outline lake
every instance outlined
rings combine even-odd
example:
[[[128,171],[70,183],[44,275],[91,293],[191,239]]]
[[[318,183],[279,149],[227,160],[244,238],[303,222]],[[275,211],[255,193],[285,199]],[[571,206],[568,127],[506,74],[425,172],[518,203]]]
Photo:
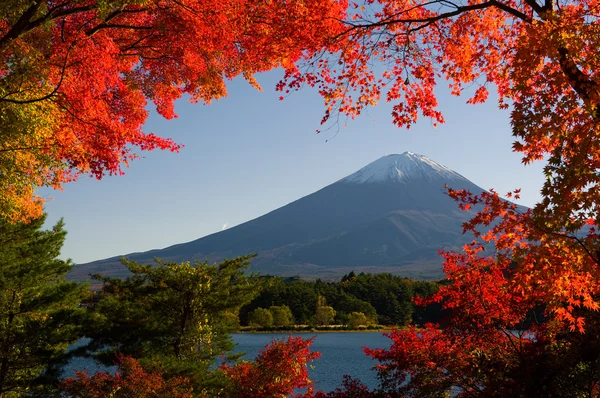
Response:
[[[349,375],[359,379],[370,388],[377,387],[376,373],[372,368],[377,362],[366,356],[362,349],[363,345],[370,348],[388,348],[391,341],[379,332],[329,332],[325,333],[294,333],[306,339],[316,336],[310,350],[319,352],[323,355],[313,362],[309,370],[310,377],[315,383],[315,388],[327,392],[340,386],[344,375]],[[287,333],[265,333],[255,334],[246,333],[242,334],[233,334],[233,340],[238,346],[232,351],[236,353],[243,352],[247,354],[242,358],[250,360],[254,359],[259,351],[274,339],[285,339],[291,334]],[[75,358],[64,370],[64,377],[74,376],[73,370],[86,368],[89,373],[94,373],[100,371],[107,371],[114,372],[114,367],[108,368],[100,366],[88,358]]]
[[[309,370],[310,377],[315,383],[315,388],[327,392],[333,390],[341,385],[342,379],[346,374],[359,379],[366,385],[372,388],[378,385],[376,373],[372,368],[377,362],[366,356],[362,349],[363,345],[370,348],[389,348],[391,340],[376,332],[355,332],[345,333],[329,332],[325,333],[294,333],[304,338],[316,337],[311,347],[311,351],[321,352],[321,357],[312,362],[312,366]],[[291,334],[287,333],[274,333],[272,334],[234,334],[233,338],[238,345],[233,352],[246,352],[244,359],[250,360],[255,358],[259,350],[274,339],[285,339]]]

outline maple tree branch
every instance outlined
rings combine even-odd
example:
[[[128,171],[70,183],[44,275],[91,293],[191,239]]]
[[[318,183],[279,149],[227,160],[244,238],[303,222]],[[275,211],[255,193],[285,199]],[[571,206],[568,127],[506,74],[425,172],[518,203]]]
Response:
[[[445,369],[449,376],[448,379],[451,383],[463,390],[462,393],[472,397],[479,397],[473,392],[469,389],[482,393],[483,391],[480,386],[473,382],[469,382],[469,378],[456,372],[453,372],[447,369]]]
[[[511,333],[508,333],[504,328],[500,327],[497,328],[505,335],[512,346],[519,357],[520,358],[522,359],[523,357],[521,350],[517,347],[513,340],[513,336],[514,337]],[[521,339],[519,336],[519,340]]]
[[[543,233],[557,237],[569,239],[575,241],[586,253],[596,264],[600,266],[600,252],[597,252],[598,257],[595,257],[590,250],[585,244],[582,240],[575,235],[571,235],[564,233],[556,232],[546,229],[541,226],[537,222],[533,221],[531,224],[533,228],[537,229]],[[524,214],[517,209],[514,210],[519,214]]]
[[[87,121],[80,117],[67,106],[62,103],[58,101],[54,101],[54,100],[55,99],[51,98],[49,100],[53,102],[58,106],[69,114],[73,119],[78,121],[83,124],[90,126],[99,130],[105,129],[100,125],[90,121]]]
[[[75,44],[74,40],[70,45],[66,52],[64,61],[61,70],[60,78],[58,82],[52,91],[46,95],[37,98],[26,100],[17,100],[6,98],[11,95],[17,93],[10,93],[0,99],[0,102],[7,102],[17,104],[28,104],[46,100],[54,96],[58,91],[63,83],[67,68],[69,66],[68,63],[69,55]]]
[[[456,6],[456,10],[443,13],[427,18],[392,19],[383,20],[364,24],[356,24],[346,21],[345,23],[351,27],[340,35],[344,35],[354,30],[367,28],[384,27],[390,25],[402,23],[423,23],[430,24],[440,20],[454,17],[466,12],[494,7],[498,8],[528,23],[532,22],[531,18],[522,12],[497,1],[498,0],[489,0],[489,1],[482,3],[465,6]]]
[[[574,235],[564,233],[556,232],[548,230],[541,226],[537,222],[533,222],[531,225],[535,228],[544,233],[556,237],[569,239],[575,241],[596,264],[600,266],[600,253],[597,258],[594,255],[581,239]]]
[[[27,100],[18,100],[7,98],[0,98],[0,102],[6,102],[16,104],[29,104],[46,100],[50,98],[55,95],[59,88],[60,82],[53,90],[53,91],[48,94],[41,97]]]
[[[26,147],[20,147],[4,148],[0,148],[0,153],[4,152],[23,151],[27,151],[35,149],[42,149],[47,148],[44,146],[30,146]]]
[[[116,17],[125,13],[135,13],[144,12],[148,10],[144,8],[132,10],[118,10],[113,12],[106,17],[100,24],[86,32],[86,36],[91,36],[96,33],[100,30],[106,28],[114,28],[137,29],[142,29],[141,27],[136,27],[128,25],[116,24],[109,24],[110,21],[116,18]],[[152,27],[143,27],[143,29],[153,29]]]
[[[439,3],[446,4],[455,8],[459,7],[457,4],[447,0],[435,0],[427,2],[426,2],[414,5],[414,6],[404,9],[401,11],[390,15],[381,21],[391,20],[401,15],[406,14],[406,13],[417,9]]]
[[[582,240],[577,237],[578,236],[572,235],[564,234],[551,231],[544,231],[544,230],[540,228],[544,233],[555,236],[569,239],[575,241],[597,265],[600,265],[600,258],[596,258]]]
[[[562,46],[557,49],[559,56],[559,64],[563,72],[568,79],[571,86],[583,101],[587,105],[591,107],[591,113],[594,120],[598,120],[600,116],[598,113],[598,100],[600,96],[598,83],[590,79],[586,74],[582,72],[573,60],[568,51],[565,47]]]
[[[90,11],[94,9],[92,5],[73,8],[54,13],[56,9],[53,9],[45,15],[35,20],[31,21],[31,19],[39,9],[39,5],[43,2],[38,1],[22,14],[18,21],[7,33],[7,34],[0,38],[0,49],[7,45],[7,43],[16,38],[49,21],[70,15]]]
[[[116,10],[111,13],[104,19],[103,23],[107,23],[109,22],[118,16],[124,14],[131,14],[143,12],[145,12],[148,10],[145,8],[140,8],[138,9],[122,9]]]
[[[31,18],[35,15],[41,6],[42,2],[38,1],[32,4],[20,17],[17,21],[11,28],[0,40],[0,49],[6,43],[13,39],[17,38],[26,30]]]
[[[177,0],[172,0],[172,1],[183,9],[195,15],[197,15],[199,14],[196,9]]]
[[[139,44],[145,40],[155,35],[155,34],[156,33],[152,32],[149,34],[141,37],[136,40],[132,43],[129,44],[125,47],[121,47],[120,50],[121,54],[123,54],[135,48],[147,48],[152,46],[140,46]]]
[[[4,36],[0,38],[0,49],[2,49],[8,42],[38,27],[47,22],[51,21],[71,15],[95,10],[95,5],[90,5],[77,7],[66,9],[60,11],[64,4],[50,9],[46,14],[34,20],[31,20],[36,13],[43,2],[38,0],[28,9],[23,13],[19,19]],[[107,22],[119,15],[126,13],[138,13],[148,11],[144,7],[137,9],[123,9],[117,10],[107,16],[104,22]]]
[[[531,7],[533,11],[534,11],[543,19],[545,19],[545,11],[543,7],[538,4],[535,0],[525,0],[525,3]]]
[[[103,29],[120,29],[141,30],[154,30],[155,28],[151,26],[138,26],[119,24],[111,24],[101,23],[87,32],[86,33],[87,36],[91,36],[99,31]]]

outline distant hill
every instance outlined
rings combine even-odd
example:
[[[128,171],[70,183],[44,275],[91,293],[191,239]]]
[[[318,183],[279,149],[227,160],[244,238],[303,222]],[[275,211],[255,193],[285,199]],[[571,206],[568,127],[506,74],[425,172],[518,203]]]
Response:
[[[232,228],[189,242],[151,251],[124,255],[129,259],[144,263],[152,262],[154,257],[176,261],[199,259],[213,261],[250,253],[259,253],[252,263],[252,270],[265,274],[329,278],[338,277],[349,271],[386,272],[424,279],[440,278],[442,259],[436,254],[440,248],[457,249],[472,238],[462,235],[462,225],[471,215],[459,210],[455,202],[444,194],[444,185],[479,192],[483,190],[456,172],[421,155],[407,152],[380,158],[354,173],[316,192],[262,216]],[[84,280],[91,272],[114,276],[124,276],[127,272],[119,260],[122,256],[76,265],[70,275],[71,279]]]

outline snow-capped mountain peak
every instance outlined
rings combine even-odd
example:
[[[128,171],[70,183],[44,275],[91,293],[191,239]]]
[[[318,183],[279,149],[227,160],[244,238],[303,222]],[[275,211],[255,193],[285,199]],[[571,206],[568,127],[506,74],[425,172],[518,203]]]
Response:
[[[445,166],[433,161],[425,156],[409,152],[385,156],[371,163],[354,173],[343,179],[342,182],[355,183],[378,183],[390,181],[401,182],[406,182],[413,179],[425,179],[432,180],[436,179],[447,180],[466,180],[464,177]]]

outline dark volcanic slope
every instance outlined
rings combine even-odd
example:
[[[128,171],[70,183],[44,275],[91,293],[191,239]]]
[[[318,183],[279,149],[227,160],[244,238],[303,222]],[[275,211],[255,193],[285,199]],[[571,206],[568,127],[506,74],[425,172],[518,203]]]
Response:
[[[250,253],[259,253],[252,265],[253,270],[272,274],[318,276],[336,276],[354,270],[402,273],[410,276],[441,277],[441,260],[436,253],[441,248],[455,248],[465,243],[461,225],[470,215],[458,210],[455,202],[443,193],[444,184],[481,193],[480,188],[455,172],[422,156],[407,152],[400,155],[389,155],[378,160],[349,176],[316,192],[253,220],[221,232],[190,242],[176,245],[160,250],[131,254],[125,257],[142,262],[149,262],[155,257],[177,261],[199,259],[215,260]],[[123,275],[124,269],[116,257],[76,266],[70,277],[85,280],[88,274],[97,272],[118,276]]]

